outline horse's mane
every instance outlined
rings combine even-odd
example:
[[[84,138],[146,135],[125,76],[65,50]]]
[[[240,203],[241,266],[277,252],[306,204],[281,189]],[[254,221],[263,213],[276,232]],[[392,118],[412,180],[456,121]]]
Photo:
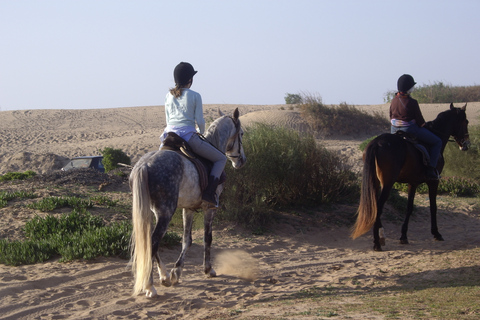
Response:
[[[442,112],[438,114],[436,118],[432,121],[427,122],[427,127],[432,129],[438,132],[446,129],[450,127],[456,121],[458,121],[458,117],[462,118],[466,118],[466,114],[465,111],[460,108],[453,108],[455,109],[450,109]]]
[[[232,120],[232,124],[235,123],[236,129],[240,126],[240,121],[235,122],[231,117],[224,115],[214,121],[209,127],[205,135],[205,138],[222,152],[225,152],[226,145],[226,141],[229,137],[231,128],[230,121],[224,121],[227,120]]]

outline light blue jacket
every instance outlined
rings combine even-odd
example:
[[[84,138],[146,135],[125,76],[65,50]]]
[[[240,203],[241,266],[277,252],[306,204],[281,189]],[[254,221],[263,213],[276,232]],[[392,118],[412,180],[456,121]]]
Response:
[[[189,127],[193,128],[193,132],[195,132],[195,123],[198,127],[198,131],[203,134],[205,130],[205,121],[203,115],[203,108],[201,94],[187,88],[183,88],[181,97],[175,98],[169,91],[167,94],[165,100],[165,111],[167,127],[173,127],[178,128]]]

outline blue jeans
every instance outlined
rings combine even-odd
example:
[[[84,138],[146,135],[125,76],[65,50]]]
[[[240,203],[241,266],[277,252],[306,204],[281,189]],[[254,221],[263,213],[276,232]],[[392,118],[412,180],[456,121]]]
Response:
[[[428,149],[430,157],[430,166],[436,167],[440,156],[442,145],[442,140],[436,135],[427,129],[423,127],[419,127],[418,125],[414,124],[413,125],[402,127],[397,127],[391,126],[391,133],[393,134],[399,131],[403,131],[416,136],[418,140],[427,144]]]

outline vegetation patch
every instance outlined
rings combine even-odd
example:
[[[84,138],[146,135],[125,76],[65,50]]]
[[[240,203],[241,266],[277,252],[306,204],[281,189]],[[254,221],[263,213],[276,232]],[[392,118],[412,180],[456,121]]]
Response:
[[[0,181],[6,181],[19,180],[23,180],[31,178],[35,176],[37,174],[33,171],[29,170],[22,173],[23,172],[9,172],[4,175],[0,175]]]
[[[411,96],[420,103],[441,103],[474,102],[480,101],[480,85],[468,86],[453,86],[450,84],[446,84],[440,81],[437,81],[432,84],[427,84],[416,86]],[[389,103],[394,98],[397,91],[393,90],[387,92],[384,97],[384,102]]]
[[[234,221],[257,228],[264,228],[272,219],[271,210],[281,208],[295,206],[308,206],[344,200],[349,196],[353,197],[358,194],[358,186],[356,178],[344,160],[336,154],[317,144],[313,136],[284,128],[275,128],[262,124],[256,124],[246,130],[243,142],[245,152],[248,156],[248,161],[245,167],[238,172],[228,166],[226,168],[228,178],[226,186],[222,196],[222,207],[218,216],[227,220]]]
[[[43,217],[36,216],[27,222],[24,229],[26,239],[22,241],[10,241],[6,239],[0,239],[0,264],[13,265],[32,264],[45,261],[56,256],[60,256],[60,261],[64,262],[79,259],[89,260],[101,256],[115,256],[128,259],[130,255],[130,242],[132,227],[130,221],[115,222],[107,226],[100,217],[95,216],[84,210],[74,210],[57,218],[51,215]],[[176,234],[168,232],[160,245],[166,246],[177,245],[182,238]]]
[[[18,198],[23,199],[27,199],[36,198],[36,196],[33,192],[23,191],[0,191],[0,208],[5,207],[7,206],[7,202],[14,199]]]
[[[315,131],[326,136],[335,135],[349,135],[364,134],[372,132],[384,132],[389,130],[389,122],[381,113],[377,112],[372,114],[365,112],[345,103],[335,106],[327,106],[322,103],[321,97],[303,95],[301,99],[302,103],[298,104],[302,115]]]

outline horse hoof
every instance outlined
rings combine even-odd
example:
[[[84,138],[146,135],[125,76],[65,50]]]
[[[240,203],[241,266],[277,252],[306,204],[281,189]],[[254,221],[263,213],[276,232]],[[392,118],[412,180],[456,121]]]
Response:
[[[210,271],[206,271],[205,273],[208,277],[213,278],[211,277],[216,277],[217,275],[213,268],[211,268]]]
[[[166,287],[170,287],[172,284],[170,280],[170,279],[165,278],[165,280],[164,278],[161,282],[162,285]]]
[[[436,236],[433,238],[437,241],[444,241],[443,237],[440,235],[441,236]]]
[[[408,240],[406,239],[400,239],[400,244],[409,244]]]
[[[383,250],[380,245],[374,245],[373,250],[378,252],[383,251]]]
[[[379,241],[381,246],[385,246],[386,244],[386,239],[384,238],[380,238]]]
[[[152,285],[150,289],[146,289],[146,297],[148,298],[152,298],[156,296],[157,294],[157,292],[155,288],[154,289],[154,285],[153,287]]]
[[[179,283],[179,281],[181,274],[181,269],[179,268],[173,268],[171,272],[171,285],[175,285],[175,284]]]

